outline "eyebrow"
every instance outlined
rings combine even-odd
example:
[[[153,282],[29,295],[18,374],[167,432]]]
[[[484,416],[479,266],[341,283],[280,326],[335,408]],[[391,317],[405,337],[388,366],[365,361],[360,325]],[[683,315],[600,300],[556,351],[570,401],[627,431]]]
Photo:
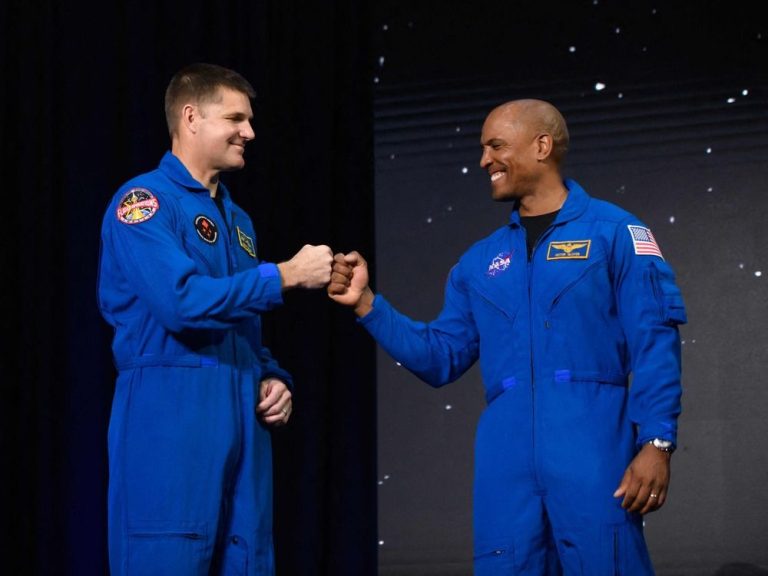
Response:
[[[502,139],[498,138],[491,138],[485,142],[480,143],[481,147],[488,146],[497,145],[501,145],[506,144],[506,141]]]
[[[225,117],[236,120],[245,119],[251,120],[253,119],[253,115],[249,115],[239,112],[234,112],[226,114],[225,113]]]

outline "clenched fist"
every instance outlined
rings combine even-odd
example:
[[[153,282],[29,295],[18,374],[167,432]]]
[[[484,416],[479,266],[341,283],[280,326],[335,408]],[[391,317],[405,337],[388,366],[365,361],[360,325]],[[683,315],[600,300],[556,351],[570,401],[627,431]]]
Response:
[[[353,307],[356,314],[361,317],[367,314],[372,308],[374,295],[369,286],[369,276],[366,261],[358,252],[354,251],[347,254],[337,253],[334,258],[333,271],[330,283],[327,288],[329,297],[340,304]]]
[[[280,272],[284,289],[299,287],[311,289],[324,287],[329,283],[331,275],[333,256],[331,249],[325,245],[314,246],[307,244],[289,260],[277,265]]]

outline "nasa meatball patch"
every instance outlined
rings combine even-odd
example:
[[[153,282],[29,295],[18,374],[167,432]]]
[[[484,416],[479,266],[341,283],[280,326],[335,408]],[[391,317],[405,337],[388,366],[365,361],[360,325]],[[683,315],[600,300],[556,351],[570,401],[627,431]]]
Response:
[[[489,264],[486,272],[486,276],[491,277],[495,277],[508,269],[510,265],[513,253],[511,252],[503,252],[495,256]]]
[[[149,220],[159,209],[159,203],[156,197],[152,194],[150,190],[143,188],[133,188],[126,192],[119,202],[116,212],[118,220],[126,224],[136,224]]]
[[[196,230],[201,239],[210,244],[212,244],[216,242],[218,238],[218,230],[216,224],[211,219],[204,215],[199,215],[195,217],[194,225]]]

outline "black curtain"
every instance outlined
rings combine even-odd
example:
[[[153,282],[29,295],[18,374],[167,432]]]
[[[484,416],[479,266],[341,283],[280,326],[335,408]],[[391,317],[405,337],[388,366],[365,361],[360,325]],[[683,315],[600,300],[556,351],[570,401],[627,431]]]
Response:
[[[111,194],[129,176],[154,168],[169,145],[162,107],[163,92],[172,74],[182,65],[200,60],[235,68],[252,81],[259,94],[254,110],[257,139],[248,152],[246,170],[224,176],[236,199],[255,219],[261,258],[276,262],[290,257],[305,243],[330,245],[336,252],[357,249],[373,257],[372,68],[369,6],[352,0],[203,2],[199,0],[142,0],[110,3],[11,1],[0,5],[2,183],[6,186],[3,249],[3,352],[0,451],[3,473],[0,573],[106,575],[106,434],[114,381],[109,332],[95,305],[100,220]],[[319,291],[288,294],[285,307],[265,316],[265,339],[276,356],[296,376],[295,414],[289,426],[274,433],[276,543],[278,575],[363,575],[376,573],[375,348],[371,339],[355,337],[354,318]]]

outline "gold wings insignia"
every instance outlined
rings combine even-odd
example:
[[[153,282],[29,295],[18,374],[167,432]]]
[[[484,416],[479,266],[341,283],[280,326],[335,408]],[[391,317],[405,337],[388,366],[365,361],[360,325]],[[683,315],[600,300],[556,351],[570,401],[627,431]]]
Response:
[[[580,242],[578,243],[568,242],[566,243],[553,243],[553,247],[558,250],[561,250],[567,254],[570,254],[572,251],[577,250],[586,246],[588,242]]]

